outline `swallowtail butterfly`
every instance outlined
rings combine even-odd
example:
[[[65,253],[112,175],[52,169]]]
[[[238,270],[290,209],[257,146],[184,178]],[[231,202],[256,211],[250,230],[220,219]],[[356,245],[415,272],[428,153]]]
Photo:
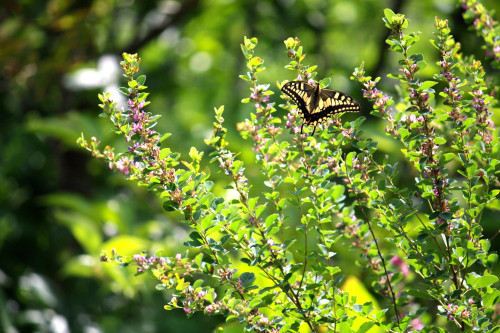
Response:
[[[360,109],[359,103],[351,97],[341,92],[327,89],[321,89],[319,82],[314,86],[302,81],[292,81],[285,83],[281,89],[283,93],[289,96],[297,106],[303,121],[301,128],[301,134],[304,124],[313,126],[313,131],[311,135],[314,135],[317,125],[328,119],[331,115],[346,112],[358,112]]]

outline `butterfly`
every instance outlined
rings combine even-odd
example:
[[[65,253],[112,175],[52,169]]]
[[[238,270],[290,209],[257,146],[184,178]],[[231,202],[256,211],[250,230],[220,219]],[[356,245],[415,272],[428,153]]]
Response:
[[[284,84],[281,89],[283,93],[289,96],[297,106],[301,117],[303,121],[301,128],[301,135],[304,124],[309,125],[313,125],[313,131],[311,135],[314,135],[317,125],[328,119],[331,115],[344,112],[358,112],[360,109],[359,103],[351,97],[341,92],[327,89],[321,89],[319,82],[314,86],[302,81],[291,81]]]

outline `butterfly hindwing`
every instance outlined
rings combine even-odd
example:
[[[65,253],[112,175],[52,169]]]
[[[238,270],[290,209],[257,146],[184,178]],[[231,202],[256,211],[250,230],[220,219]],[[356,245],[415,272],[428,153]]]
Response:
[[[282,92],[289,96],[297,106],[301,117],[303,121],[301,132],[304,125],[313,125],[313,135],[317,125],[328,119],[331,115],[346,112],[356,112],[360,110],[359,104],[351,97],[343,93],[338,91],[320,88],[318,82],[316,86],[312,86],[303,81],[291,81],[283,85]]]

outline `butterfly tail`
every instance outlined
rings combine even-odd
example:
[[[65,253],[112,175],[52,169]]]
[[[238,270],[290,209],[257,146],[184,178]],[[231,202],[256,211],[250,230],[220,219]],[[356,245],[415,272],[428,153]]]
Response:
[[[301,129],[300,133],[303,134],[303,131],[304,123],[302,123]]]
[[[312,137],[314,135],[316,128],[316,124],[313,128],[313,131],[311,135]]]

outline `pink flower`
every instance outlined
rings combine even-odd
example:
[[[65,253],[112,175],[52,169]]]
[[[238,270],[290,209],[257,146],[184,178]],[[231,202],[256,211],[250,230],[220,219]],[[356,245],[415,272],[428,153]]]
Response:
[[[411,328],[412,326],[412,330],[421,330],[425,327],[424,326],[421,321],[420,318],[414,318],[410,323]]]
[[[146,259],[143,255],[137,254],[134,255],[134,260],[137,262],[141,262],[146,260]]]
[[[409,272],[410,272],[408,267],[407,263],[403,261],[400,257],[396,256],[394,256],[394,257],[390,259],[390,262],[396,266],[405,277],[408,276]]]

